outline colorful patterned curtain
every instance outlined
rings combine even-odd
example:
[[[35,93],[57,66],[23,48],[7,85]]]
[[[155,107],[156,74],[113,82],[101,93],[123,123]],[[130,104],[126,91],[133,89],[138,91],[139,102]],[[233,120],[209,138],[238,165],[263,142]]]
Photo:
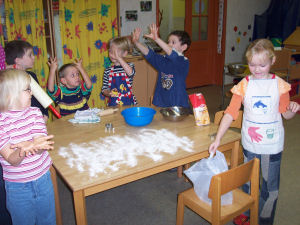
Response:
[[[93,85],[93,90],[89,102],[88,101],[90,107],[101,107],[106,106],[100,96],[102,84],[102,80],[104,69],[110,65],[110,61],[108,57],[107,48],[107,43],[110,38],[118,35],[117,26],[117,1],[99,0],[59,0],[59,15],[62,44],[61,48],[63,52],[63,64],[72,62],[77,58],[83,58],[83,65],[91,78]]]
[[[33,46],[33,50],[35,57],[35,61],[34,68],[31,69],[37,76],[39,80],[40,86],[45,89],[47,81],[49,70],[47,63],[48,58],[47,53],[44,19],[43,6],[43,0],[5,0],[6,22],[7,33],[8,41],[15,40],[24,40],[28,42]]]

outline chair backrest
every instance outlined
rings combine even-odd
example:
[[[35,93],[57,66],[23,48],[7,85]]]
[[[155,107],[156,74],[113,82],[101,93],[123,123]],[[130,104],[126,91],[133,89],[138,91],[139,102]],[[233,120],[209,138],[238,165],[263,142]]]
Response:
[[[251,182],[251,195],[256,194],[258,194],[259,174],[259,159],[255,158],[247,163],[246,163],[234,168],[222,173],[216,175],[212,177],[209,190],[208,197],[212,199],[212,198],[216,196],[216,195],[220,197],[224,194],[237,188],[241,186],[249,181]],[[256,187],[257,188],[252,188],[252,187]]]
[[[241,109],[239,112],[238,118],[231,123],[230,127],[232,127],[241,129],[242,126],[243,112]],[[214,124],[215,124],[219,125],[224,114],[224,111],[219,111],[215,113]]]

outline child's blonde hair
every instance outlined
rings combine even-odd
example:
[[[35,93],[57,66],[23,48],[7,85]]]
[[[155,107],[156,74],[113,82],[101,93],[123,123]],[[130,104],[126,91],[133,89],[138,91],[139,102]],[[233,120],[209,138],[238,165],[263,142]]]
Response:
[[[9,110],[10,109],[14,106],[20,103],[20,98],[19,98],[22,91],[27,89],[30,84],[31,78],[30,80],[30,75],[24,71],[20,70],[12,69],[8,69],[6,70],[0,71],[0,112],[4,112]]]
[[[111,45],[114,44],[117,48],[122,50],[123,52],[127,51],[127,53],[131,53],[132,49],[132,45],[131,40],[127,37],[116,37],[111,39],[110,39],[108,43],[108,49],[110,49]]]
[[[252,59],[252,57],[256,54],[266,53],[266,56],[272,61],[275,56],[274,48],[272,43],[270,40],[266,39],[258,39],[254,41],[248,46],[248,47],[246,51],[246,58],[248,62],[249,63]]]

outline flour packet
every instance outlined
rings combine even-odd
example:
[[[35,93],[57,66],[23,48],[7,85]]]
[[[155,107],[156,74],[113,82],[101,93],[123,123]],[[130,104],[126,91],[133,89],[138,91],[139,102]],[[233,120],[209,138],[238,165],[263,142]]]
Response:
[[[204,97],[201,93],[198,93],[194,94],[188,95],[191,103],[193,107],[193,109],[196,125],[201,126],[210,124],[210,119],[208,111]]]

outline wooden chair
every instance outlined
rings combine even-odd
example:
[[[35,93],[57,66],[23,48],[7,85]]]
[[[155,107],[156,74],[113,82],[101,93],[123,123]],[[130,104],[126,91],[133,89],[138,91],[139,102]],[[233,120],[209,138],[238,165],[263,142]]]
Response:
[[[242,213],[250,209],[250,225],[257,225],[258,223],[259,188],[259,159],[255,158],[249,162],[212,177],[208,197],[213,200],[211,205],[200,200],[195,193],[193,187],[183,192],[178,195],[177,214],[176,225],[182,225],[184,220],[184,206],[188,207],[213,225],[225,224]],[[233,203],[230,205],[221,206],[221,196],[229,191],[233,191]],[[251,193],[250,195],[243,192],[239,187],[248,182],[249,180],[251,184]]]
[[[242,126],[243,112],[241,109],[239,112],[238,118],[231,123],[230,127],[235,128],[241,129]],[[223,110],[215,113],[214,124],[219,125],[224,114],[224,112]],[[225,157],[228,164],[228,166],[230,166],[231,152],[232,151],[228,151],[224,152]],[[240,144],[239,153],[239,164],[243,163],[243,154],[242,147]]]

